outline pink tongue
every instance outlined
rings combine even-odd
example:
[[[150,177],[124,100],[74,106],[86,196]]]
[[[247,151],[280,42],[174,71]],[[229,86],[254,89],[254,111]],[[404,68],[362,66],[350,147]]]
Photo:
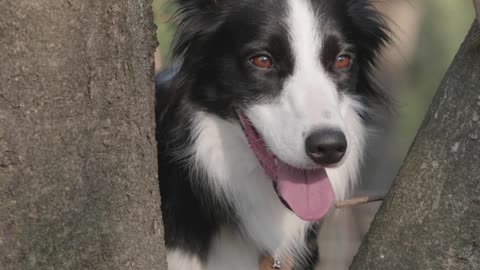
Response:
[[[274,162],[275,157],[268,152],[264,142],[254,130],[251,124],[242,112],[239,116],[247,138],[250,145],[256,156],[269,176],[277,182],[277,191],[279,195],[299,218],[308,221],[317,221],[324,217],[332,205],[335,197],[333,190],[327,175],[325,169],[321,169],[309,171],[296,169],[278,160],[276,165]]]
[[[325,170],[323,169],[312,171],[300,171],[282,163],[277,170],[277,190],[280,196],[298,217],[306,221],[316,221],[321,219],[325,216],[332,205],[335,197],[333,190]]]

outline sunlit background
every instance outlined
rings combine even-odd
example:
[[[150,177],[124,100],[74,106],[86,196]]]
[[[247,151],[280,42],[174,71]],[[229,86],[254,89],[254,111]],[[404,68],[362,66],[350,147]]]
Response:
[[[384,194],[393,180],[423,119],[433,96],[441,80],[473,21],[474,13],[472,0],[376,0],[376,5],[385,15],[392,29],[393,44],[384,51],[381,63],[378,69],[378,76],[385,87],[392,92],[395,98],[397,111],[394,117],[385,123],[385,130],[370,145],[367,164],[361,185],[357,189],[357,194]],[[374,204],[334,211],[326,220],[320,235],[321,264],[317,269],[340,270],[347,269],[379,205]],[[170,19],[175,10],[174,6],[168,4],[169,0],[153,0],[155,19],[158,29],[157,34],[160,46],[157,52],[157,72],[168,65],[170,45],[175,26]]]

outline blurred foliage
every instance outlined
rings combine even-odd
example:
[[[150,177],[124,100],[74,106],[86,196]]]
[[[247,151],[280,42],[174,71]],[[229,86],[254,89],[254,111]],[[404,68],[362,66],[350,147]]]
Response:
[[[474,13],[471,1],[467,0],[404,0],[410,2],[413,8],[420,8],[422,18],[415,56],[409,63],[407,80],[402,81],[395,92],[400,93],[397,99],[399,104],[399,118],[395,127],[398,138],[393,139],[398,143],[397,153],[399,158],[403,158],[417,130],[423,119],[428,106],[448,67],[473,21]],[[155,19],[158,28],[157,33],[163,65],[168,64],[170,46],[175,26],[170,19],[175,10],[173,5],[168,3],[168,0],[153,0],[153,4]]]
[[[404,156],[416,133],[422,121],[430,103],[444,75],[473,21],[474,13],[472,1],[462,0],[424,0],[411,3],[416,8],[420,8],[422,13],[419,37],[417,42],[415,55],[408,68],[408,76],[404,84],[399,86],[399,116],[397,126],[398,132],[393,132],[399,136],[393,140],[400,143],[397,152],[400,158]]]
[[[173,36],[175,29],[175,25],[171,18],[175,11],[174,7],[171,3],[171,1],[165,0],[153,0],[154,20],[157,26],[157,37],[159,42],[159,46],[162,62],[164,65],[169,63],[169,53]]]

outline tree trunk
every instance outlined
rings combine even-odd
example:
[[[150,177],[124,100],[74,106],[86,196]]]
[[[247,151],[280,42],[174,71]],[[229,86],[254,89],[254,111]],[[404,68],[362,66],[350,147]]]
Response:
[[[480,269],[480,89],[480,31],[476,22],[472,28],[445,77],[412,146],[405,162],[390,192],[378,213],[350,269]]]
[[[153,55],[155,43],[150,0],[85,0],[81,1],[61,0],[26,0],[0,1],[0,269],[166,269],[164,255],[157,173],[154,115]]]

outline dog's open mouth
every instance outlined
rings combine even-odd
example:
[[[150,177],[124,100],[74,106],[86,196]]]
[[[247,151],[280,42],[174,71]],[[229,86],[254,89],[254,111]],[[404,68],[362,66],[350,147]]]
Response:
[[[275,189],[279,197],[284,203],[290,209],[300,218],[307,221],[314,221],[322,219],[327,213],[332,205],[335,198],[333,189],[325,169],[323,168],[312,170],[308,170],[297,168],[287,164],[276,157],[273,153],[269,151],[264,141],[244,113],[240,113],[239,118],[250,147],[255,154],[260,163],[268,175],[272,178]]]

